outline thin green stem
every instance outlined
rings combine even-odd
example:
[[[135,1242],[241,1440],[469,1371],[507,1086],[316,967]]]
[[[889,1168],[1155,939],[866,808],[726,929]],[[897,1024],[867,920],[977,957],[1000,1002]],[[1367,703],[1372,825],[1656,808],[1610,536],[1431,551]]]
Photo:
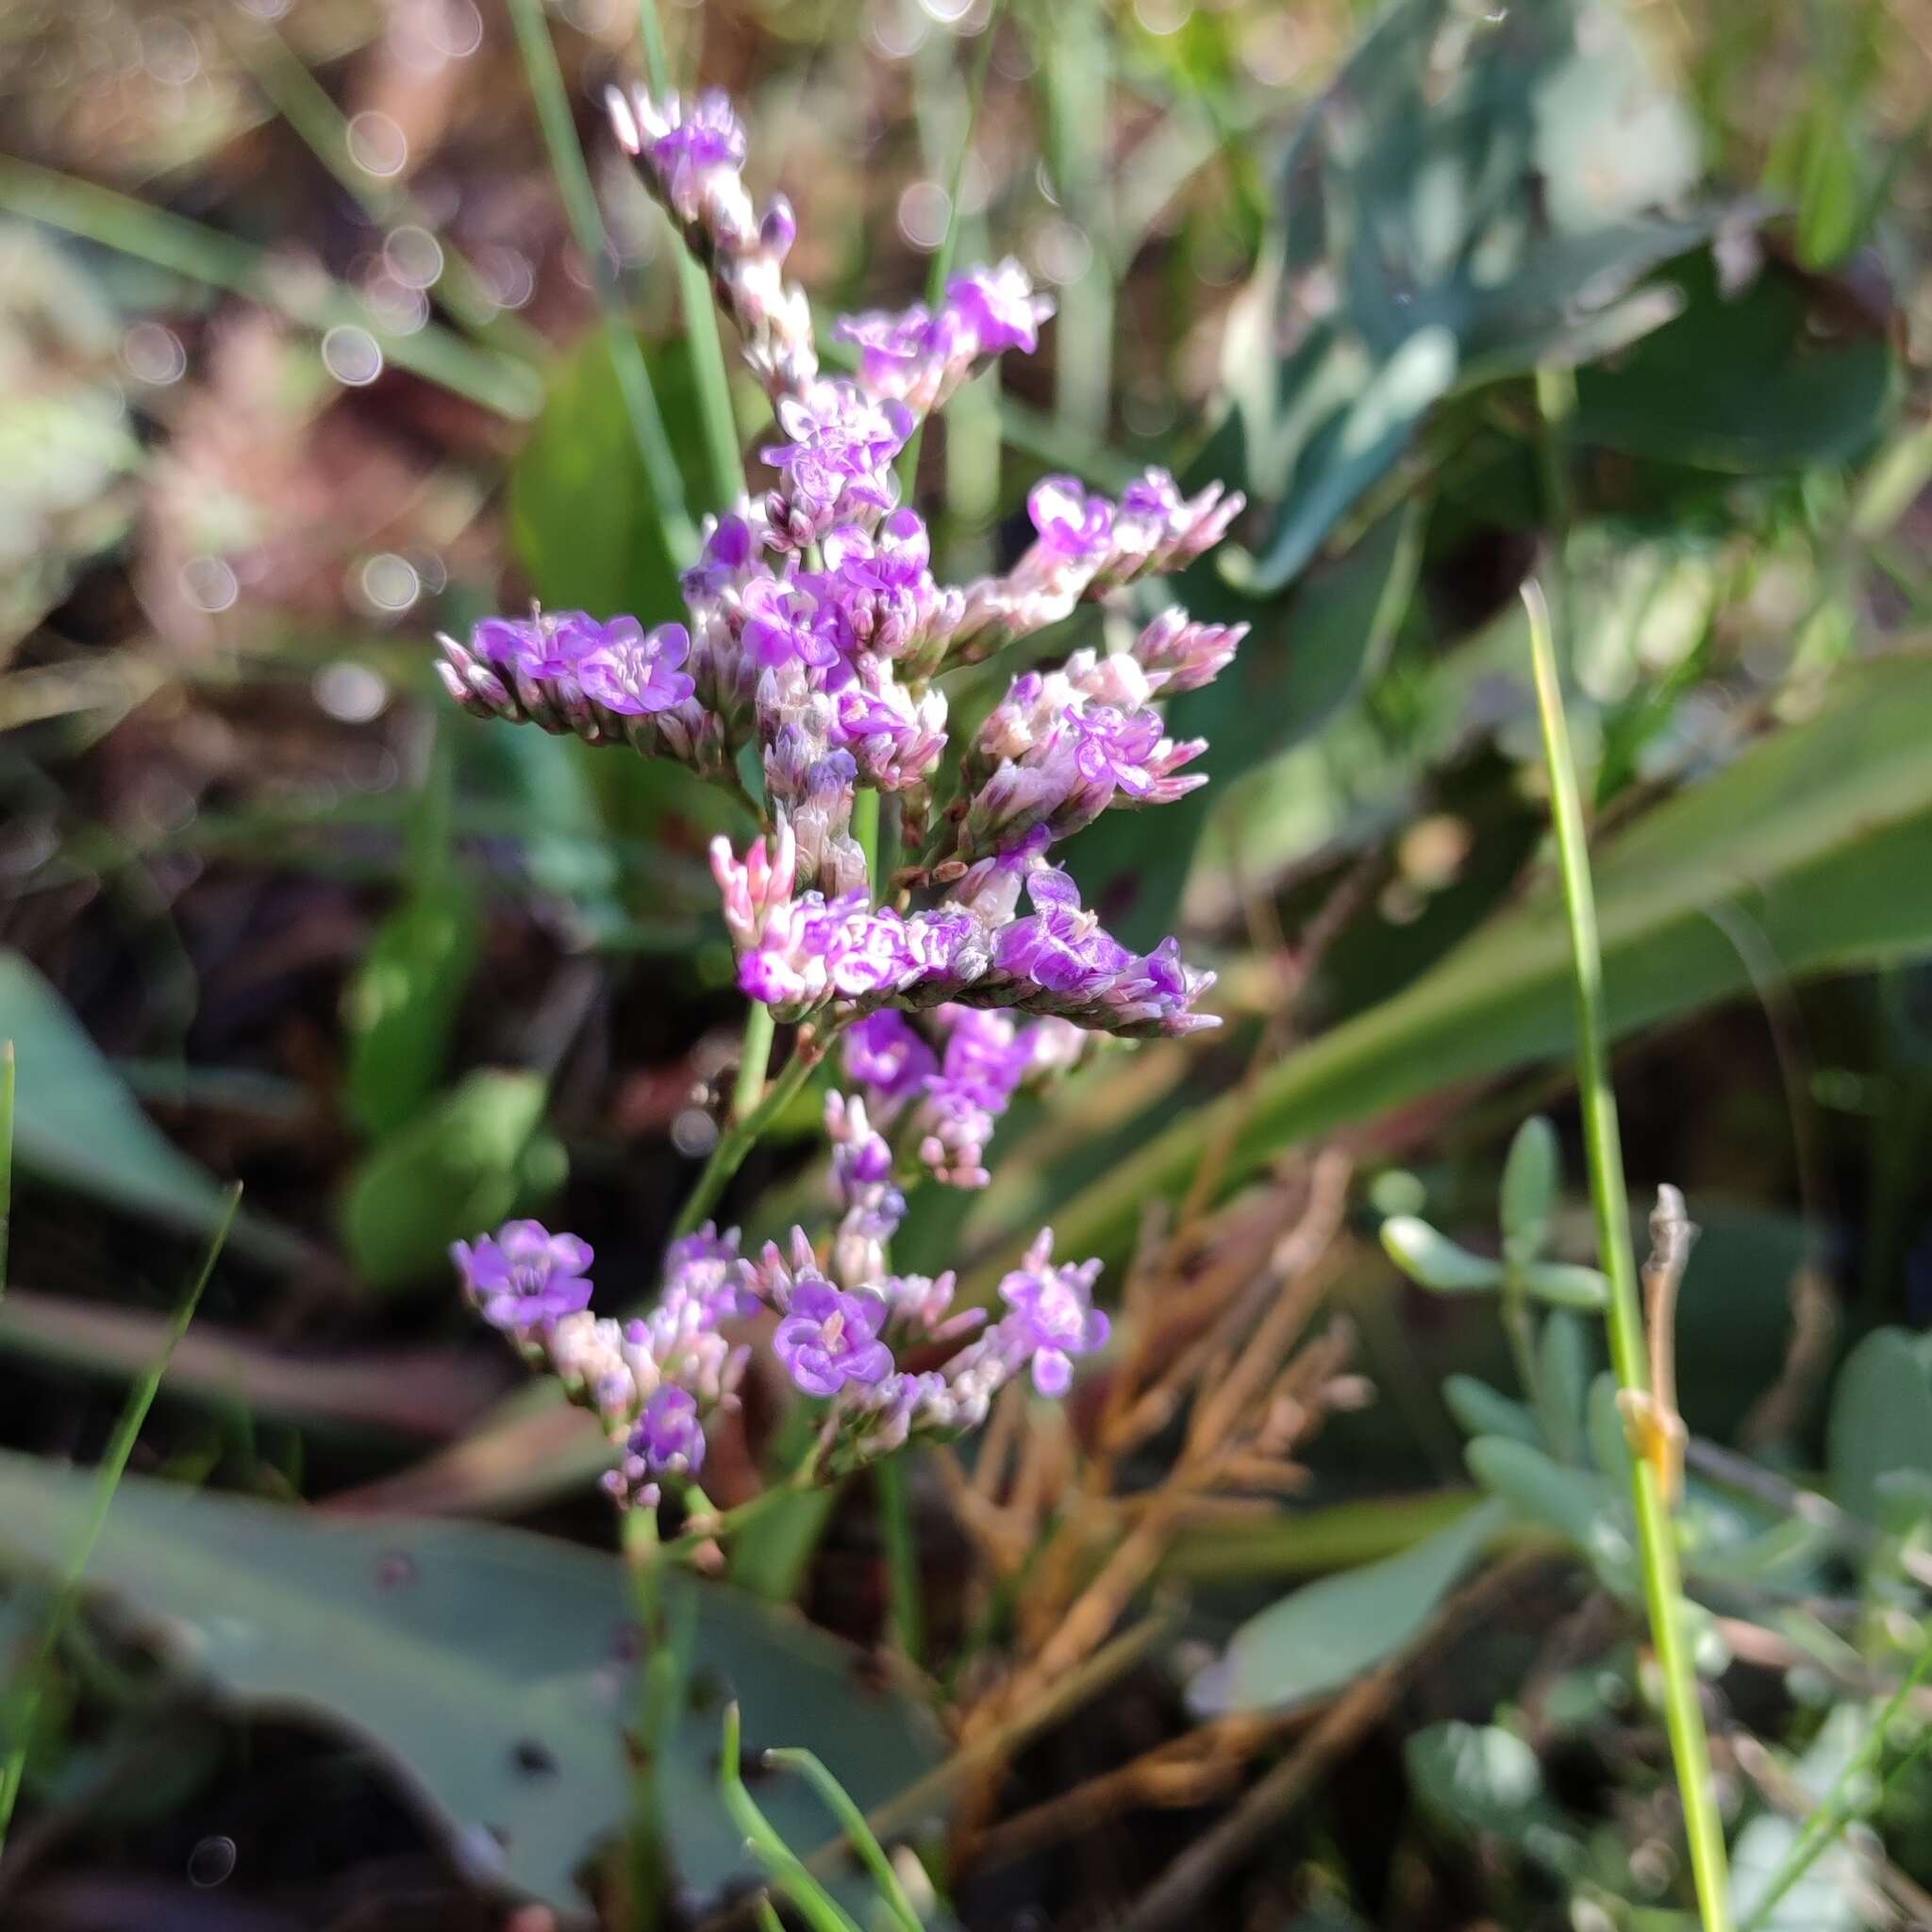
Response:
[[[32,1731],[48,1669],[64,1629],[77,1606],[85,1575],[128,1461],[172,1357],[190,1326],[235,1221],[242,1194],[239,1183],[229,1191],[226,1205],[198,1273],[177,1307],[158,1357],[129,1392],[97,1473],[91,1511],[22,1676],[23,1690],[13,1715],[13,1735],[4,1764],[0,1764],[0,1850],[5,1841],[23,1780]]]
[[[1881,1757],[1890,1727],[1932,1667],[1932,1645],[1928,1645],[1883,1707],[1857,1752],[1843,1765],[1819,1806],[1812,1811],[1762,1894],[1756,1901],[1740,1932],[1758,1932],[1786,1896],[1858,1813],[1855,1795]],[[1892,1775],[1932,1748],[1932,1729],[1922,1733]]]
[[[848,1840],[871,1872],[885,1906],[902,1932],[923,1932],[920,1918],[889,1857],[856,1802],[816,1755],[804,1748],[774,1748],[764,1753],[768,1764],[795,1771],[807,1778],[844,1828]]]
[[[357,162],[352,152],[349,123],[325,87],[269,21],[224,24],[219,9],[211,15],[217,30],[245,66],[267,101],[372,221],[386,226],[410,223],[434,236],[434,224],[401,181],[378,179]],[[453,317],[476,338],[527,358],[541,358],[547,347],[537,332],[494,299],[481,272],[447,241],[435,236],[444,265],[436,285],[438,297]]]
[[[748,1008],[741,1041],[740,1060],[732,1094],[730,1113],[733,1122],[744,1121],[758,1106],[764,1094],[775,1028],[771,1008],[759,1001],[752,1001]]]
[[[889,1613],[892,1633],[903,1655],[915,1665],[923,1664],[924,1646],[924,1605],[909,1488],[902,1453],[884,1457],[874,1465],[873,1474],[888,1568]]]
[[[1597,918],[1576,771],[1567,725],[1548,609],[1533,582],[1524,587],[1536,689],[1550,781],[1552,812],[1576,982],[1577,1069],[1589,1167],[1602,1262],[1611,1286],[1606,1318],[1612,1366],[1622,1390],[1648,1393],[1646,1353],[1616,1104],[1609,1076]],[[1665,1716],[1682,1804],[1703,1932],[1732,1932],[1724,1828],[1712,1790],[1708,1750],[1692,1662],[1685,1638],[1681,1579],[1674,1530],[1656,1464],[1632,1453],[1632,1486],[1646,1607],[1664,1690]]]
[[[0,1298],[4,1298],[7,1284],[10,1229],[17,1066],[15,1044],[10,1038],[0,1044]]]
[[[727,1124],[677,1218],[673,1237],[680,1238],[692,1232],[714,1208],[721,1194],[762,1133],[803,1087],[820,1056],[794,1048],[792,1058],[750,1113]]]
[[[404,335],[386,329],[352,291],[308,267],[277,258],[244,242],[112,191],[12,158],[0,159],[0,208],[55,226],[192,280],[252,299],[321,334],[340,325],[361,329],[376,343],[386,360],[508,418],[529,420],[541,406],[541,385],[534,370],[520,360],[476,346],[434,325]]]
[[[1507,1277],[1498,1301],[1524,1401],[1541,1414],[1540,1375],[1537,1359],[1533,1314],[1525,1290]]]
[[[675,1719],[678,1657],[667,1635],[662,1586],[666,1569],[658,1541],[657,1516],[654,1508],[637,1508],[626,1513],[623,1541],[645,1657],[639,1684],[629,1850],[633,1932],[657,1932],[672,1874],[663,1801],[662,1757]]]
[[[1114,325],[1113,242],[1107,149],[1110,54],[1106,15],[1096,0],[1062,0],[1060,5],[1041,12],[1042,63],[1048,97],[1051,167],[1070,222],[1091,249],[1086,271],[1060,291],[1055,384],[1055,419],[1067,431],[1082,441],[1103,441],[1108,427]]]
[[[708,273],[674,233],[672,242],[678,265],[680,297],[692,363],[716,508],[722,510],[748,492],[717,310]],[[640,0],[640,21],[646,75],[653,93],[661,100],[672,92],[672,82],[657,0]]]
[[[881,796],[875,788],[865,786],[857,791],[851,821],[851,835],[858,846],[864,861],[867,880],[874,901],[882,902],[887,896],[879,871]]]
[[[815,1932],[859,1932],[854,1921],[844,1913],[787,1844],[756,1804],[742,1781],[742,1753],[739,1706],[735,1702],[725,1708],[719,1770],[719,1790],[728,1815],[774,1882]]]
[[[610,258],[608,239],[593,186],[575,130],[563,78],[540,0],[508,0],[509,9],[543,138],[576,244],[595,288],[613,366],[668,550],[675,560],[687,565],[697,554],[698,539],[686,504],[682,480],[654,390],[641,346],[625,312]]]
[[[926,291],[927,307],[936,308],[943,295],[956,254],[959,223],[958,207],[966,165],[971,153],[974,133],[986,86],[1001,9],[1001,0],[995,0],[981,34],[968,87],[964,123],[948,186],[948,205],[945,229],[929,266]],[[919,455],[926,422],[922,418],[900,456],[896,469],[905,499],[910,502],[916,487]]]

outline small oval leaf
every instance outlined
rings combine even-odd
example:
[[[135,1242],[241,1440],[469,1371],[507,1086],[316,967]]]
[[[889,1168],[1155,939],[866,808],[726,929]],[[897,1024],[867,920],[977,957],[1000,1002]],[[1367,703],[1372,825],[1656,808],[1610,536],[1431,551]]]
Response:
[[[1491,1291],[1501,1286],[1503,1272],[1500,1262],[1470,1253],[1415,1216],[1392,1216],[1383,1222],[1380,1231],[1383,1246],[1396,1265],[1418,1285],[1441,1294]]]

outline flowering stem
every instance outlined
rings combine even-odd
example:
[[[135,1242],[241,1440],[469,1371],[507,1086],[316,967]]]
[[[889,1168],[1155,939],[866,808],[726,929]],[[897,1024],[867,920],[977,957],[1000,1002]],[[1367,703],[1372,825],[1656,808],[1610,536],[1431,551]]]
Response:
[[[1001,0],[994,0],[982,32],[968,87],[964,125],[949,184],[946,226],[930,263],[926,291],[927,308],[936,308],[942,297],[956,252],[959,224],[958,206],[966,165],[971,153],[974,131],[986,86],[1001,9]],[[898,459],[897,470],[903,496],[909,501],[914,492],[925,419],[921,418]]]
[[[770,1008],[759,1001],[753,1001],[747,1013],[741,1050],[740,1062],[732,1095],[730,1114],[733,1122],[742,1121],[758,1108],[763,1096],[775,1028]]]
[[[908,1485],[901,1453],[884,1457],[874,1465],[874,1477],[881,1534],[887,1558],[891,1627],[902,1653],[913,1665],[922,1665],[924,1646],[922,1592]]]
[[[703,265],[674,237],[686,336],[692,360],[716,508],[722,510],[748,491],[716,308],[708,276]],[[656,0],[640,0],[640,20],[647,78],[654,94],[662,99],[671,93],[670,70]]]
[[[1576,773],[1565,716],[1549,612],[1534,582],[1524,587],[1537,695],[1550,781],[1552,813],[1576,983],[1577,1068],[1587,1153],[1602,1262],[1611,1285],[1606,1318],[1612,1367],[1622,1390],[1648,1393],[1648,1371],[1615,1097],[1607,1071],[1601,959],[1595,907]],[[1680,1793],[1703,1932],[1733,1932],[1724,1830],[1713,1794],[1707,1742],[1682,1615],[1682,1587],[1674,1529],[1657,1465],[1632,1452],[1632,1486],[1646,1607],[1663,1686],[1665,1716]]]
[[[732,1120],[714,1147],[674,1227],[674,1239],[690,1235],[710,1212],[760,1135],[795,1096],[823,1055],[823,1046],[808,1046],[802,1038],[783,1071],[750,1112]],[[747,1045],[751,1045],[756,1020],[747,1021]],[[765,1026],[770,1027],[769,1011],[755,1003],[755,1011],[766,1010]],[[746,1075],[741,1066],[740,1079],[741,1089]]]
[[[509,0],[509,9],[544,140],[576,244],[596,290],[613,367],[666,543],[675,563],[687,565],[695,558],[699,542],[685,502],[683,485],[639,340],[627,319],[610,262],[608,243],[591,179],[575,131],[561,72],[539,0]]]

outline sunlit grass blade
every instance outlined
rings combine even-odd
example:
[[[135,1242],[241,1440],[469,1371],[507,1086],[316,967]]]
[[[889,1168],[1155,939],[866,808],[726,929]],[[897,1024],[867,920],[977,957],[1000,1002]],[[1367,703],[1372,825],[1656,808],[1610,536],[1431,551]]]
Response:
[[[15,1045],[11,1039],[0,1043],[0,1297],[5,1297],[10,1236],[14,1125],[17,1064]]]
[[[728,1815],[743,1835],[748,1847],[770,1874],[775,1885],[815,1932],[860,1932],[858,1926],[810,1874],[764,1816],[750,1794],[742,1779],[740,1709],[735,1702],[724,1710],[718,1786]]]
[[[902,1454],[880,1458],[873,1472],[888,1566],[890,1617],[893,1634],[906,1657],[917,1666],[923,1659],[924,1641],[923,1603],[908,1482]]]
[[[674,237],[685,328],[692,360],[716,508],[722,510],[748,490],[724,358],[719,318],[708,273],[678,238]],[[647,78],[653,93],[661,100],[673,92],[657,0],[640,0],[640,18]]]
[[[1524,587],[1538,706],[1549,774],[1552,815],[1575,978],[1576,1067],[1602,1266],[1612,1287],[1606,1317],[1612,1366],[1622,1391],[1648,1394],[1646,1350],[1616,1102],[1608,1070],[1601,949],[1579,785],[1567,724],[1550,616],[1537,586]],[[1732,1932],[1724,1826],[1712,1787],[1707,1740],[1682,1616],[1682,1588],[1674,1533],[1657,1466],[1651,1458],[1632,1453],[1632,1484],[1646,1607],[1664,1691],[1664,1706],[1704,1932]]]
[[[929,266],[926,291],[927,308],[936,308],[944,293],[958,244],[959,197],[986,86],[1002,8],[995,0],[980,35],[968,89],[965,116],[949,182],[946,225]],[[897,470],[904,495],[909,501],[914,489],[924,425],[923,417],[898,459]]]
[[[377,177],[358,163],[352,149],[349,123],[325,88],[267,18],[225,23],[219,9],[209,17],[270,104],[338,183],[374,222],[387,225],[412,225],[434,236],[442,258],[442,270],[434,286],[438,299],[471,334],[526,358],[540,358],[547,350],[540,334],[494,300],[476,267],[436,230],[422,207],[399,180]]]
[[[921,1920],[891,1864],[891,1859],[870,1827],[862,1811],[816,1755],[804,1748],[774,1748],[765,1754],[768,1763],[796,1771],[810,1782],[843,1827],[852,1845],[870,1871],[896,1924],[906,1932],[922,1932]]]
[[[250,298],[321,334],[338,326],[360,328],[375,341],[386,360],[497,413],[521,421],[533,417],[541,404],[541,381],[527,364],[476,346],[434,325],[405,334],[387,329],[354,293],[311,264],[278,258],[253,245],[111,190],[10,158],[0,158],[0,208],[96,242],[198,282]]]
[[[190,1326],[234,1224],[242,1195],[239,1182],[229,1191],[225,1208],[200,1269],[177,1307],[160,1350],[143,1376],[131,1389],[97,1472],[92,1509],[19,1682],[6,1757],[0,1764],[0,1847],[2,1851],[24,1775],[31,1734],[46,1674],[64,1629],[78,1602],[88,1568],[132,1452],[175,1351]]]
[[[639,340],[626,315],[611,264],[607,234],[589,169],[576,134],[562,74],[540,0],[508,0],[509,11],[543,138],[573,234],[597,293],[612,361],[667,548],[679,565],[691,563],[697,552],[697,535],[686,504],[683,483]]]

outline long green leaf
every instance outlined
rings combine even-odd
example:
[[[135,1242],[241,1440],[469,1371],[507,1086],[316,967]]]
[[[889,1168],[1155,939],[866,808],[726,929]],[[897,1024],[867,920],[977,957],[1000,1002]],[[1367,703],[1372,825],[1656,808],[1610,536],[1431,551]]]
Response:
[[[1932,657],[1914,653],[1841,673],[1827,710],[1760,741],[1722,772],[1676,795],[1606,845],[1596,859],[1610,1031],[1618,1037],[1749,989],[1750,973],[1711,913],[1739,908],[1757,924],[1784,973],[1793,976],[1858,967],[1932,946]],[[1265,1074],[1254,1089],[1192,1111],[1143,1143],[1099,1180],[1058,1207],[1024,1189],[1012,1196],[1012,1233],[974,1275],[981,1284],[1010,1265],[1021,1231],[1051,1208],[1063,1252],[1119,1254],[1151,1197],[1183,1188],[1204,1148],[1233,1130],[1230,1183],[1259,1170],[1281,1149],[1443,1088],[1565,1054],[1573,1024],[1567,945],[1559,902],[1548,891],[1487,926],[1407,991],[1300,1049]]]

